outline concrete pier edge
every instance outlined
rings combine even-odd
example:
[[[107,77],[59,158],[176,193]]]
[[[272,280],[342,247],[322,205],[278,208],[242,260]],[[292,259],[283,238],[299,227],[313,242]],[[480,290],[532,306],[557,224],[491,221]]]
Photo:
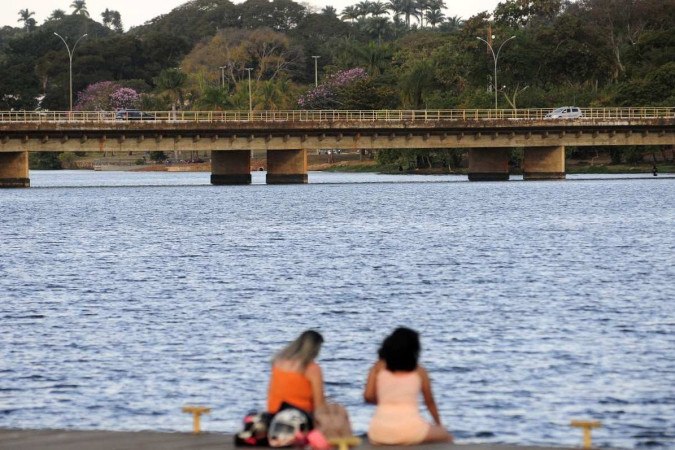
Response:
[[[184,450],[233,450],[243,447],[235,447],[233,434],[203,432],[199,434],[174,432],[141,431],[135,432],[90,430],[92,431],[28,429],[8,429],[0,428],[0,449],[25,450],[87,450],[91,449],[102,450]],[[458,449],[465,450],[561,450],[575,447],[559,447],[528,445],[469,443],[471,444],[428,444],[404,447],[400,446],[372,446],[364,439],[362,444],[354,449],[365,450],[399,450],[417,448],[436,450]]]

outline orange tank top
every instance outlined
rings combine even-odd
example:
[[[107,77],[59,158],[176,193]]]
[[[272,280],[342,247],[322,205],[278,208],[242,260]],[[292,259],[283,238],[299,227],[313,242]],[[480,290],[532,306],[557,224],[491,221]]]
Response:
[[[272,373],[269,386],[267,411],[271,413],[276,413],[280,408],[282,403],[285,402],[309,412],[313,412],[314,406],[311,384],[309,380],[304,374],[296,372],[284,371],[272,366]]]

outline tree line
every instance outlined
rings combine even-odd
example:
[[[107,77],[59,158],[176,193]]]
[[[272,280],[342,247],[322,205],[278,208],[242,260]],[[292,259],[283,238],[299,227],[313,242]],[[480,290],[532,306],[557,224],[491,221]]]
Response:
[[[496,90],[500,108],[553,107],[568,104],[584,106],[672,106],[675,102],[675,0],[504,0],[492,11],[480,13],[464,20],[449,14],[444,0],[414,0],[362,1],[338,11],[330,5],[320,10],[289,0],[247,0],[237,5],[228,0],[193,0],[126,32],[119,12],[107,8],[98,21],[89,16],[85,0],[74,0],[69,14],[58,8],[39,26],[27,8],[18,12],[20,27],[0,28],[0,109],[38,109],[63,110],[68,108],[68,52],[54,33],[64,37],[70,45],[86,33],[73,56],[74,85],[79,109],[116,107],[122,97],[132,105],[147,109],[249,109],[249,74],[253,109],[331,108],[335,109],[422,108],[491,108]],[[503,43],[497,64],[498,80],[495,84],[493,54]],[[114,101],[110,96],[126,88]]]

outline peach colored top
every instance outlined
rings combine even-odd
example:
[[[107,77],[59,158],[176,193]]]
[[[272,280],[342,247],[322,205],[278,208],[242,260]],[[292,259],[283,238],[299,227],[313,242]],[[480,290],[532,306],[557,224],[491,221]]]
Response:
[[[283,402],[285,402],[309,412],[313,412],[314,406],[312,390],[311,384],[309,380],[303,373],[287,371],[284,371],[273,366],[268,393],[268,400],[267,411],[271,413],[276,413],[280,408]]]
[[[392,373],[387,370],[381,370],[377,375],[376,381],[377,407],[369,426],[368,433],[369,440],[374,444],[397,445],[412,445],[420,443],[426,438],[430,428],[430,424],[424,420],[419,411],[418,400],[421,393],[422,381],[418,371]]]

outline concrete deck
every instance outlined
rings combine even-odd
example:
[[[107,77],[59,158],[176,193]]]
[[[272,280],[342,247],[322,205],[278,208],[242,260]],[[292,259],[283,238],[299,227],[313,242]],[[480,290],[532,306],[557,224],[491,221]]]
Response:
[[[156,449],[167,450],[204,450],[213,449],[224,450],[235,449],[232,435],[209,433],[203,433],[196,435],[188,433],[136,432],[87,431],[55,430],[26,430],[0,429],[0,450],[152,450]],[[564,447],[519,446],[509,445],[479,444],[461,444],[457,445],[439,444],[426,444],[423,449],[434,450],[456,449],[461,450],[556,450]],[[364,443],[356,449],[363,450],[383,449],[383,447],[374,447]],[[410,449],[410,447],[393,447],[386,447],[387,450],[404,449]]]

